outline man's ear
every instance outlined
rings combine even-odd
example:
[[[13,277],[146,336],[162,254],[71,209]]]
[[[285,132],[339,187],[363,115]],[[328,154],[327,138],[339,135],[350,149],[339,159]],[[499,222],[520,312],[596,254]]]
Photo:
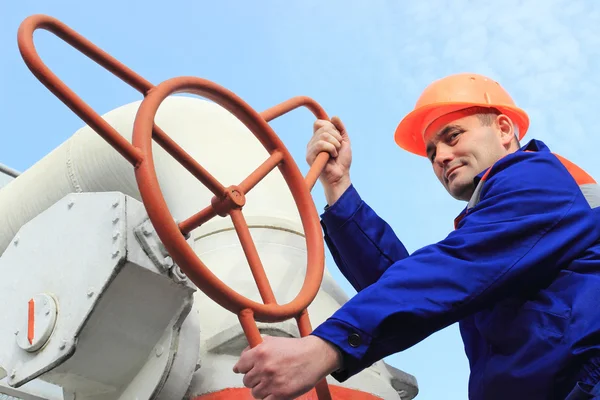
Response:
[[[504,114],[501,114],[496,117],[495,123],[498,129],[498,133],[500,134],[500,138],[502,143],[507,149],[511,144],[515,135],[515,131],[514,124],[508,116]]]

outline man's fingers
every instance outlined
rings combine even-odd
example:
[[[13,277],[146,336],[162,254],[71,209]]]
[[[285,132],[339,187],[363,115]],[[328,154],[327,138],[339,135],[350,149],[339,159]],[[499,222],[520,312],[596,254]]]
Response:
[[[331,121],[321,120],[317,120],[313,128],[313,136],[317,136],[321,133],[326,132],[330,134],[340,141],[342,140],[342,136],[341,132],[337,126]]]
[[[238,373],[245,374],[251,370],[253,368],[254,364],[254,360],[250,351],[248,351],[243,354],[235,365],[234,364],[233,371],[234,373]]]
[[[273,398],[268,392],[267,383],[263,381],[262,381],[252,388],[251,392],[252,396],[256,399],[265,399],[270,397]]]
[[[338,153],[336,147],[332,144],[328,142],[322,141],[313,144],[309,150],[308,153],[310,156],[308,161],[311,166],[318,154],[325,151],[329,153],[332,158],[337,157]]]
[[[328,123],[327,125],[320,128],[314,132],[313,137],[314,138],[322,138],[328,136],[335,138],[337,141],[341,142],[343,137],[342,136],[342,135],[338,130],[331,122],[326,122]]]
[[[259,384],[261,380],[261,376],[260,375],[256,370],[256,368],[252,368],[248,373],[244,375],[243,379],[243,383],[245,387],[252,389],[253,388]]]
[[[322,141],[327,142],[332,144],[339,150],[341,147],[341,137],[338,133],[339,138],[329,132],[323,132],[315,136],[315,140],[312,140],[318,142]]]
[[[330,121],[318,119],[314,122],[313,127],[313,131],[315,132],[319,129],[330,124]]]

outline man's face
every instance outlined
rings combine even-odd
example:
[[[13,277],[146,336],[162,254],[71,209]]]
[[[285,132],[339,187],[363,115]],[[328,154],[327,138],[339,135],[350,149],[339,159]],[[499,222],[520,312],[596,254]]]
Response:
[[[477,115],[470,115],[459,111],[441,117],[434,121],[426,130],[424,135],[428,157],[432,163],[434,172],[447,191],[456,199],[468,201],[474,192],[475,187],[473,181],[474,177],[491,166],[498,160],[509,153],[514,133],[512,123],[505,115],[491,116],[496,120],[489,126],[485,126]]]

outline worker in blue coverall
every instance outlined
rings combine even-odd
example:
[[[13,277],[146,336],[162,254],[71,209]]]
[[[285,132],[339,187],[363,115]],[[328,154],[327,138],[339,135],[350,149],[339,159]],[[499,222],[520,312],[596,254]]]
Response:
[[[409,254],[390,227],[362,199],[350,179],[351,151],[348,135],[339,119],[315,122],[313,136],[307,148],[307,160],[311,165],[318,153],[328,151],[332,156],[320,178],[328,204],[322,218],[326,242],[339,269],[359,292],[305,338],[268,338],[254,349],[246,349],[234,367],[255,398],[269,400],[290,399],[305,393],[329,373],[340,382],[387,356],[413,346],[431,334],[458,321],[470,367],[469,398],[479,400],[510,399],[600,399],[600,206],[600,187],[580,168],[552,152],[543,142],[533,140],[521,147],[520,141],[530,124],[526,113],[518,107],[499,84],[479,74],[455,74],[436,81],[426,88],[413,110],[399,123],[394,139],[403,149],[429,158],[435,174],[452,197],[469,203],[455,221],[455,229],[445,239]]]

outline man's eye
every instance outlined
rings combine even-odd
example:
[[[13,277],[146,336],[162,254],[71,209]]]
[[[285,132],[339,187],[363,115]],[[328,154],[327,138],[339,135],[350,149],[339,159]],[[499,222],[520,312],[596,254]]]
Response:
[[[431,162],[433,163],[435,158],[435,154],[436,155],[434,151],[432,154],[431,152],[430,158],[429,156]]]
[[[457,138],[460,134],[462,132],[455,132],[450,135],[450,139],[453,140]]]

